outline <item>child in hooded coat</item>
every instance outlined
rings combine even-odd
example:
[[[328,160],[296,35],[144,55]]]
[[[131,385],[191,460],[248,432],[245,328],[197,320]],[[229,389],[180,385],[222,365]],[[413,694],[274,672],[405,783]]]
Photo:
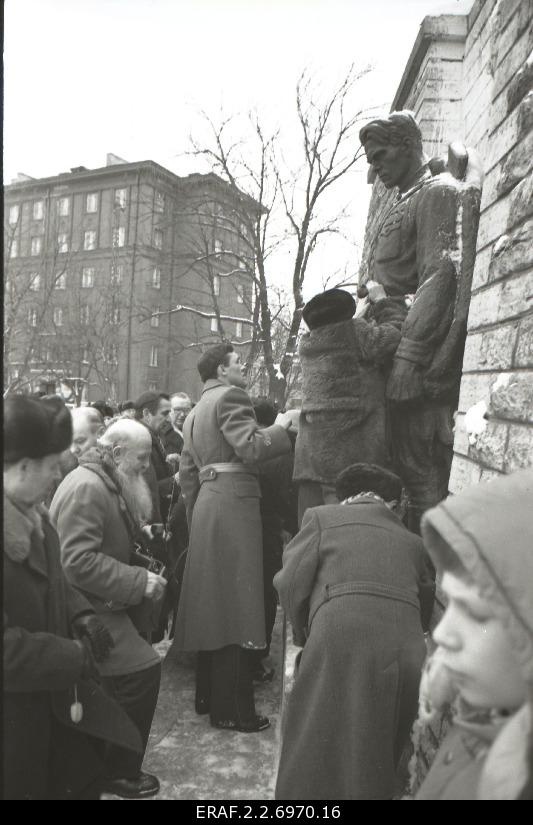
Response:
[[[433,635],[437,648],[422,683],[422,709],[427,712],[451,702],[455,713],[453,724],[416,796],[417,800],[504,800],[532,798],[533,604],[533,470],[529,469],[469,489],[457,497],[451,497],[425,514],[422,524],[422,537],[442,579],[442,587],[448,599],[447,608]]]

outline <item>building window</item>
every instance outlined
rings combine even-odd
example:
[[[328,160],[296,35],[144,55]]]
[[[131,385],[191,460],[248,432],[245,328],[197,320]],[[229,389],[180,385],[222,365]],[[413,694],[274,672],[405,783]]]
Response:
[[[95,267],[82,267],[82,282],[81,284],[82,288],[92,288],[94,285]]]
[[[42,220],[44,216],[44,202],[41,200],[33,202],[33,220]]]
[[[89,305],[85,304],[87,305],[83,305],[80,309],[80,320],[81,324],[86,325],[89,323],[90,313]]]
[[[9,225],[16,225],[19,219],[20,209],[19,205],[12,205],[9,209]]]
[[[159,267],[154,267],[152,274],[152,287],[157,288],[155,289],[160,289],[161,285],[161,272]]]
[[[217,332],[219,331],[218,322],[217,318],[211,318],[210,326],[211,332]]]
[[[31,238],[31,256],[39,256],[42,252],[42,237],[36,236]]]
[[[55,278],[54,285],[54,289],[66,289],[66,273],[62,272],[57,274]]]
[[[69,209],[70,199],[67,197],[63,197],[58,199],[58,216],[69,216]]]
[[[35,327],[37,326],[37,309],[33,308],[30,308],[28,314],[28,322],[30,326]]]
[[[63,324],[63,312],[62,308],[58,307],[56,307],[53,311],[53,321],[54,325],[58,326],[62,326]]]
[[[123,268],[124,270],[123,264],[111,264],[111,284],[118,284],[122,283],[123,277]]]
[[[125,243],[125,227],[121,226],[122,227],[117,227],[113,228],[112,235],[112,246],[116,248],[117,247],[123,247]]]
[[[151,350],[150,357],[150,361],[149,365],[152,367],[157,367],[158,365],[158,347],[152,345]]]
[[[96,249],[96,231],[92,230],[87,230],[84,234],[84,250],[88,251]]]
[[[220,290],[221,280],[219,275],[215,275],[213,278],[213,293],[216,297],[220,295]]]
[[[115,207],[121,208],[125,208],[126,204],[126,197],[127,189],[116,189],[115,192],[114,203]]]
[[[98,193],[89,193],[86,198],[86,213],[96,213],[98,209]]]
[[[11,243],[9,253],[10,258],[14,258],[18,257],[19,251],[19,243],[18,239],[14,238],[11,241]]]
[[[157,390],[157,384],[154,382],[150,382],[148,386],[148,390],[154,392],[158,391]]]
[[[40,290],[41,281],[41,277],[39,272],[34,272],[30,274],[29,290],[36,291]]]
[[[120,323],[120,307],[114,306],[113,308],[112,306],[111,323],[116,324]]]
[[[246,223],[241,221],[240,224],[240,233],[242,237],[246,239],[247,237],[247,227]]]
[[[88,347],[84,347],[82,353],[82,362],[85,363],[89,363],[89,351]]]
[[[112,364],[117,364],[118,362],[118,348],[116,343],[114,343],[110,345],[109,352],[109,362]]]
[[[240,258],[238,262],[238,265],[239,269],[244,270],[248,269],[247,268],[247,264],[246,261],[242,258]]]
[[[215,253],[221,253],[223,249],[223,245],[221,240],[219,239],[215,239],[214,245],[214,249]]]
[[[244,288],[242,285],[237,287],[237,302],[240,304],[244,304]]]
[[[242,322],[236,322],[236,337],[240,339],[241,338],[243,337],[243,326]]]
[[[154,211],[160,213],[164,212],[165,204],[165,195],[161,192],[156,190],[154,200]]]
[[[162,249],[163,243],[163,234],[162,230],[158,229],[154,229],[154,238],[153,245],[158,249]]]
[[[158,313],[160,312],[160,307],[158,306],[153,308],[153,313],[151,317],[150,323],[151,327],[159,327],[160,317]]]
[[[58,243],[58,253],[66,253],[69,251],[68,238],[68,233],[62,233],[58,235],[57,245]]]

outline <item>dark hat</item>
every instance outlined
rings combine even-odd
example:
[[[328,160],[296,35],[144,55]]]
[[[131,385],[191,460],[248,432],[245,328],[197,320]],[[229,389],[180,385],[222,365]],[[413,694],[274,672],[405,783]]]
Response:
[[[119,412],[123,412],[127,410],[134,409],[135,409],[135,403],[131,400],[127,400],[118,405]]]
[[[391,471],[374,464],[360,463],[355,463],[342,471],[338,476],[335,483],[337,496],[340,501],[363,492],[372,492],[378,495],[386,501],[390,501],[400,499],[402,491],[402,480]]]
[[[104,419],[107,417],[112,418],[114,414],[114,409],[103,400],[98,400],[93,402],[90,402],[89,407],[96,409]]]
[[[11,395],[4,400],[4,463],[13,463],[25,458],[42,458],[48,455],[61,453],[70,446],[72,438],[72,420],[70,412],[60,397],[38,399],[23,395]]]
[[[315,296],[304,306],[302,316],[307,325],[311,330],[331,324],[337,323],[351,319],[355,313],[356,305],[354,298],[345,290],[335,288],[326,291]]]

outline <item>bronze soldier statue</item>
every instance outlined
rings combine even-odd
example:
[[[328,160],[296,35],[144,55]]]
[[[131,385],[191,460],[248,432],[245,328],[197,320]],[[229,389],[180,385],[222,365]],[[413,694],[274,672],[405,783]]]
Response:
[[[457,407],[479,216],[481,180],[473,153],[457,144],[450,145],[447,165],[426,161],[420,129],[411,112],[401,111],[369,123],[359,132],[368,162],[387,189],[398,188],[397,197],[382,222],[369,256],[367,279],[382,285],[386,297],[404,297],[409,306],[401,330],[401,338],[387,373],[386,396],[394,465],[405,484],[409,499],[409,527],[417,532],[422,513],[446,496],[451,465],[453,438],[453,414]],[[370,321],[375,310],[371,305],[367,317]]]

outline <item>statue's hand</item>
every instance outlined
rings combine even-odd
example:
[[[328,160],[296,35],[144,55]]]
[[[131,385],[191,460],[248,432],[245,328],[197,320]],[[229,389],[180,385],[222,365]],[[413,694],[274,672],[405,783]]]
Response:
[[[423,396],[424,393],[421,370],[419,365],[401,358],[395,357],[393,363],[387,386],[387,398],[392,401],[397,402],[404,402],[414,400]]]
[[[365,285],[368,291],[368,297],[371,303],[376,303],[381,300],[384,300],[387,296],[383,285],[375,281],[371,280],[365,283]]]

